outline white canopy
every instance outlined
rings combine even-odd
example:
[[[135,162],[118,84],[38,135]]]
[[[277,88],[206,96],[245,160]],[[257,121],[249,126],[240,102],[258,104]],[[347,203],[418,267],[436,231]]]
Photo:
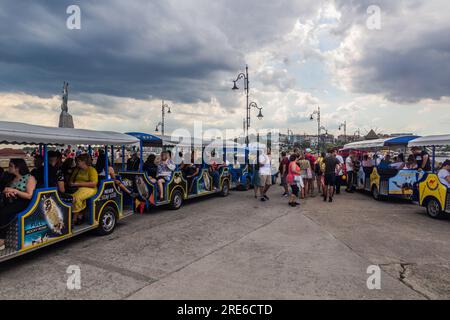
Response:
[[[116,132],[87,130],[83,129],[77,129],[50,127],[13,122],[0,121],[0,144],[26,144],[35,145],[39,144],[62,145],[125,145],[139,143],[138,139],[132,136]]]
[[[377,139],[373,140],[368,140],[353,142],[345,145],[343,149],[356,149],[358,150],[375,148],[379,148],[383,147],[385,142],[388,139]]]
[[[413,140],[409,142],[408,146],[411,147],[417,146],[417,147],[438,146],[446,146],[450,145],[450,134],[445,134],[447,135],[436,135],[426,136],[419,138]]]

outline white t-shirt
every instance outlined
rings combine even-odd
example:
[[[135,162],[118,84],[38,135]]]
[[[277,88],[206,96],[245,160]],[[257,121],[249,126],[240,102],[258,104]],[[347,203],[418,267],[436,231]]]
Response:
[[[346,158],[346,168],[347,172],[351,171],[352,173],[353,169],[353,162],[351,158],[350,157],[350,156]]]
[[[259,174],[262,175],[271,175],[271,157],[265,154],[260,154],[259,159],[260,168],[259,169]]]
[[[446,177],[450,176],[450,172],[446,169],[442,169],[438,172],[438,176],[441,183],[450,188],[450,184],[446,179]]]

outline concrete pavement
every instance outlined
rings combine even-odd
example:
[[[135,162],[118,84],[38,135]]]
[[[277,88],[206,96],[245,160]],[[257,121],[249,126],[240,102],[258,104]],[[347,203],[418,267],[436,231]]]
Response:
[[[156,210],[150,214],[136,215],[123,222],[111,236],[99,237],[89,234],[60,243],[0,265],[0,299],[89,299],[93,298],[106,299],[241,299],[406,299],[449,298],[450,221],[436,221],[427,217],[422,209],[413,205],[401,203],[377,202],[365,194],[340,195],[333,204],[325,203],[318,197],[306,200],[299,209],[287,207],[287,200],[281,197],[279,187],[275,185],[270,193],[271,201],[263,203],[253,198],[253,192],[234,192],[227,198],[216,197],[191,201],[178,211]],[[369,290],[366,285],[368,265],[380,264],[383,270],[380,290]],[[81,270],[81,290],[68,290],[66,284],[68,276],[66,270],[69,265],[78,265]]]

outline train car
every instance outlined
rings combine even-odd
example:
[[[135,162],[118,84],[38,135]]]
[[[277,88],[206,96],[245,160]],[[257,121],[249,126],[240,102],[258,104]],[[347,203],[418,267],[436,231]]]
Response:
[[[432,165],[432,171],[424,173],[423,177],[418,182],[415,194],[414,201],[421,206],[425,207],[429,216],[435,219],[440,219],[449,217],[450,211],[450,188],[443,184],[438,177],[436,167],[436,148],[441,147],[446,147],[450,146],[450,134],[445,135],[435,135],[422,137],[409,142],[408,147],[432,148],[432,153],[431,157]]]
[[[218,194],[228,197],[231,185],[231,175],[228,165],[218,165],[214,169],[205,163],[204,154],[205,143],[196,141],[194,139],[182,140],[177,141],[172,138],[160,137],[150,134],[133,132],[127,134],[139,140],[140,160],[139,170],[123,170],[119,172],[121,178],[124,185],[133,190],[133,197],[127,197],[126,201],[132,203],[134,209],[143,212],[153,207],[163,206],[167,205],[172,209],[176,210],[180,208],[185,200],[201,197],[214,194]],[[181,169],[181,163],[177,164],[174,161],[175,168],[168,179],[163,182],[162,189],[162,193],[158,181],[158,177],[151,177],[144,169],[144,150],[148,147],[158,147],[165,151],[171,151],[172,158],[176,158],[181,153],[191,152],[197,148],[201,160],[195,162],[195,176],[186,176],[185,172]],[[223,147],[223,162],[226,163],[226,147]]]
[[[129,145],[140,142],[135,137],[115,132],[106,132],[90,130],[47,127],[21,123],[0,121],[0,144],[40,146],[44,158],[43,171],[44,184],[42,188],[36,188],[26,210],[18,212],[8,212],[11,216],[6,224],[0,226],[5,234],[4,245],[0,253],[0,262],[72,237],[88,231],[95,230],[101,235],[112,234],[118,221],[132,214],[132,210],[123,210],[123,194],[107,173],[104,179],[98,182],[95,195],[88,199],[84,211],[85,222],[80,225],[73,225],[72,220],[73,213],[71,204],[64,201],[56,187],[49,187],[49,169],[48,152],[50,148],[68,145],[103,146],[107,156],[109,147],[115,145]],[[8,204],[0,206],[0,214],[7,214]],[[5,197],[2,201],[9,201]]]
[[[359,188],[371,193],[374,199],[379,200],[383,198],[399,198],[408,200],[412,200],[414,187],[423,176],[423,172],[416,170],[399,170],[392,168],[380,168],[375,162],[370,166],[362,166],[357,174],[357,184]],[[361,141],[351,143],[344,145],[344,150],[357,151],[361,155],[371,152],[376,153],[381,151],[386,153],[390,151],[406,152],[408,143],[413,140],[418,138],[418,136],[401,136],[392,138]]]

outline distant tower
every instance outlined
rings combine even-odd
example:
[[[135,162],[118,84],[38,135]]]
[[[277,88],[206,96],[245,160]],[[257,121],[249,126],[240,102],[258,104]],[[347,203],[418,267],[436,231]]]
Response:
[[[74,128],[73,119],[73,118],[68,112],[68,85],[70,85],[66,82],[64,82],[63,89],[62,101],[61,106],[61,113],[59,119],[59,127],[62,128]]]

